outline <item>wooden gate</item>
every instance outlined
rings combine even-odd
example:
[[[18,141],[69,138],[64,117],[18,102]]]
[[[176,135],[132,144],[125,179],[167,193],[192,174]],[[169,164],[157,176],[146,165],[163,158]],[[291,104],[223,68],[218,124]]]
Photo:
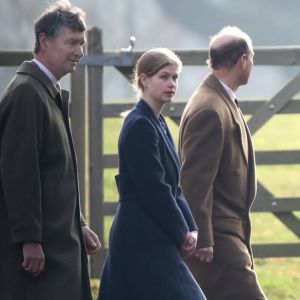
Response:
[[[119,70],[122,75],[128,78],[132,71],[134,64],[143,52],[134,50],[130,47],[122,51],[110,52],[103,52],[102,45],[102,33],[100,29],[94,28],[88,31],[87,55],[81,59],[80,65],[71,77],[71,123],[77,155],[80,185],[81,205],[91,227],[97,232],[100,237],[104,237],[104,216],[114,216],[118,201],[110,202],[104,200],[104,169],[117,167],[117,155],[103,155],[103,118],[117,118],[121,112],[131,107],[133,103],[115,104],[103,103],[103,67],[108,66],[113,66]],[[300,114],[300,101],[292,99],[300,90],[300,73],[293,78],[270,99],[257,101],[239,101],[243,113],[252,116],[247,122],[253,136],[269,120],[277,114]],[[272,192],[259,182],[257,197],[251,212],[270,212],[300,239],[300,221],[293,213],[300,210],[300,196],[291,198],[275,197]],[[255,65],[274,66],[300,65],[300,47],[255,47]],[[253,249],[255,257],[285,257],[300,256],[300,243],[273,243],[271,244],[254,244]],[[300,164],[300,149],[290,151],[256,151],[257,165],[277,165]],[[207,50],[193,50],[191,51],[174,51],[181,57],[184,66],[204,66],[207,58]],[[32,58],[32,52],[16,51],[0,51],[0,66],[17,66],[24,60]],[[164,115],[169,117],[178,124],[185,103],[174,103],[165,108]],[[104,248],[101,253],[91,258],[91,277],[98,277],[107,249]],[[300,138],[300,133],[295,139]]]

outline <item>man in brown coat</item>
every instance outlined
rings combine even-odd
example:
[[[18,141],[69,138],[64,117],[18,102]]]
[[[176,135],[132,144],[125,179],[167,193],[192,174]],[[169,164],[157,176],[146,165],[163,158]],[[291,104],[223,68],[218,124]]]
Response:
[[[184,194],[190,205],[199,229],[198,243],[195,255],[188,263],[193,274],[209,300],[253,300],[266,299],[258,283],[253,266],[253,260],[250,242],[250,223],[249,212],[256,193],[255,159],[249,130],[236,101],[235,92],[239,86],[247,84],[252,67],[254,53],[250,37],[236,27],[225,27],[211,39],[209,51],[209,64],[212,69],[211,74],[207,76],[191,97],[183,113],[180,126],[179,149],[182,166],[180,178],[180,183]]]
[[[55,5],[49,8],[35,23],[36,40],[33,60],[24,62],[17,71],[15,76],[2,96],[0,106],[0,231],[1,235],[0,250],[0,300],[92,300],[87,264],[86,249],[89,254],[99,251],[100,245],[98,237],[85,223],[80,213],[76,161],[68,119],[68,92],[56,88],[59,79],[68,73],[74,71],[76,65],[83,53],[82,48],[85,41],[85,32],[86,28],[83,11],[73,6],[67,1],[58,1]]]

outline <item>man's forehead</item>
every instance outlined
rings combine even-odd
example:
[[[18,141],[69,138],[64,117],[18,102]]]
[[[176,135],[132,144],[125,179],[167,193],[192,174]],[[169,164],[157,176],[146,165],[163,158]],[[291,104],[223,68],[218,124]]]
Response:
[[[82,32],[74,30],[68,27],[64,26],[62,26],[59,31],[59,34],[57,35],[67,35],[80,38],[85,38],[85,31]]]

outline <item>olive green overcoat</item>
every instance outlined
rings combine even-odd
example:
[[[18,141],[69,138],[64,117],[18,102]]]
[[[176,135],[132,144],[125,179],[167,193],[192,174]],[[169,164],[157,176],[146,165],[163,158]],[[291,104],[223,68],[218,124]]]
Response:
[[[52,83],[34,62],[24,62],[17,71],[9,86],[2,96],[0,106],[0,231],[1,235],[0,250],[0,300],[92,300],[87,265],[87,259],[81,227],[76,161],[68,119],[68,92],[63,91],[61,96]],[[45,270],[41,275],[34,277],[24,271],[21,265],[23,259],[22,246],[23,242],[41,242],[45,255]]]

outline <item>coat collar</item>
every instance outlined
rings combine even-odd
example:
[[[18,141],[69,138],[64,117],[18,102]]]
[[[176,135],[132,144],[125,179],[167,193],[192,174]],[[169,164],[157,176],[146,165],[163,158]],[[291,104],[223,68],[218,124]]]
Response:
[[[69,92],[63,90],[61,96],[60,94],[51,81],[43,71],[32,61],[26,61],[18,68],[17,73],[21,74],[21,73],[30,75],[40,82],[45,88],[53,100],[57,99],[58,98],[61,102],[65,102],[68,101],[69,96]]]
[[[168,151],[177,170],[179,173],[179,161],[175,146],[170,132],[167,126],[166,127],[166,132],[164,132],[164,131],[160,123],[161,122],[166,122],[161,114],[158,119],[149,105],[148,105],[145,100],[141,99],[140,100],[136,105],[136,107],[142,111],[149,119],[151,122],[156,128],[158,132],[165,144]]]
[[[237,114],[239,113],[236,106],[220,81],[212,74],[211,74],[207,76],[203,83],[203,85],[207,85],[212,89],[216,91],[222,98],[223,99],[233,115],[234,118],[237,122],[238,116]]]
[[[152,109],[146,101],[142,99],[140,99],[136,105],[137,108],[143,111],[144,114],[148,116],[151,120],[155,122],[159,122],[159,121]]]

